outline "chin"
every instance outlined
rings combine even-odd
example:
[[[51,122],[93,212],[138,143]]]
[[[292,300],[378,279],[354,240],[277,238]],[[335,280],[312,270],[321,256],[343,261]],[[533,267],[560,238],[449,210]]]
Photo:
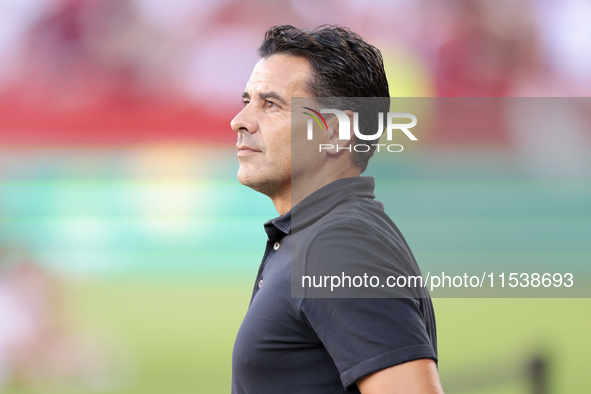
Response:
[[[248,174],[248,171],[241,167],[238,171],[237,175],[237,179],[242,185],[250,187],[254,182],[254,177],[250,174]]]
[[[240,183],[245,186],[249,187],[254,190],[268,196],[274,195],[276,193],[278,186],[278,182],[274,181],[271,179],[260,176],[256,176],[247,174],[239,170],[237,178]]]
[[[237,178],[238,180],[242,185],[256,189],[257,185],[261,184],[261,180],[256,178],[258,177],[245,171],[241,169],[238,171]]]

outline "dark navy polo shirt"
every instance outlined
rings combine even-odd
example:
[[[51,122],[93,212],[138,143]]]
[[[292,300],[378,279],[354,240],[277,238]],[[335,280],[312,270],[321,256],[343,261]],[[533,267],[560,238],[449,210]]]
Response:
[[[355,383],[361,377],[388,367],[418,359],[427,358],[438,361],[434,312],[428,291],[415,298],[291,298],[291,255],[301,259],[300,246],[292,252],[292,236],[313,239],[306,247],[305,259],[322,261],[330,257],[332,251],[340,250],[339,259],[346,260],[355,258],[358,243],[354,246],[341,236],[348,233],[380,238],[385,247],[376,249],[374,259],[389,261],[393,272],[420,275],[416,262],[402,234],[385,214],[381,203],[374,200],[374,180],[370,177],[352,177],[338,180],[320,189],[307,197],[289,212],[264,224],[268,239],[265,252],[257,275],[249,308],[238,332],[233,351],[232,368],[232,394],[261,394],[290,393],[323,394],[359,392]],[[330,245],[329,249],[313,245]]]

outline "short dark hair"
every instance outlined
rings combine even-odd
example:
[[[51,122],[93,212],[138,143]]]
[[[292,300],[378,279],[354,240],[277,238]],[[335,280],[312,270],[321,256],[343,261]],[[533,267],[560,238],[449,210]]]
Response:
[[[387,113],[390,105],[388,84],[381,54],[377,48],[367,43],[357,34],[347,28],[331,25],[323,25],[312,30],[296,28],[290,25],[280,25],[269,28],[257,53],[264,59],[275,54],[285,54],[304,57],[309,61],[314,72],[306,87],[319,104],[324,104],[322,97],[337,97],[342,98],[357,97],[381,97],[378,112]],[[360,167],[362,172],[366,169],[369,160],[377,147],[370,145],[378,141],[361,141],[355,136],[355,143],[370,143],[369,152],[353,152],[351,157],[354,165]],[[360,116],[359,127],[361,133],[374,134],[379,126],[374,105],[373,116]],[[334,109],[360,111],[359,100],[350,100],[342,99],[335,106],[335,101],[330,101]]]

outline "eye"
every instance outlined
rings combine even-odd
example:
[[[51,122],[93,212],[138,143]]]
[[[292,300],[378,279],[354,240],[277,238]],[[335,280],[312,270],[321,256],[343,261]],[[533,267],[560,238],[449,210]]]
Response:
[[[250,103],[250,101],[245,99],[244,101],[243,99],[243,105],[246,106]]]
[[[266,100],[268,101],[265,101],[264,108],[267,109],[271,109],[276,107],[276,104],[274,102],[270,101]]]

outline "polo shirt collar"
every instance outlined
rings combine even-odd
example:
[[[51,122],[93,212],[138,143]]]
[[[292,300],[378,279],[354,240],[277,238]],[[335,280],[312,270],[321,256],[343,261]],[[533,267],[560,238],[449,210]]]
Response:
[[[308,196],[294,207],[287,213],[269,221],[264,224],[265,230],[268,236],[269,240],[274,241],[279,239],[293,231],[298,231],[313,223],[325,215],[342,202],[347,199],[353,197],[359,197],[375,199],[374,189],[375,185],[374,177],[359,176],[357,177],[343,178],[326,185]]]
[[[298,231],[310,225],[325,215],[342,202],[347,199],[353,197],[375,198],[374,190],[375,184],[373,177],[367,176],[357,176],[355,177],[338,179],[319,189],[305,198],[288,212],[265,223],[265,231],[271,241],[277,240],[294,231]],[[292,215],[295,219],[292,223]]]
[[[283,215],[268,221],[263,225],[270,241],[274,241],[278,240],[291,233],[291,210]]]
[[[374,199],[375,197],[374,192],[375,182],[373,177],[358,177],[343,178],[326,185],[313,193],[292,208],[293,226],[292,231],[298,231],[313,223],[325,215],[342,202],[352,197],[360,197]]]

